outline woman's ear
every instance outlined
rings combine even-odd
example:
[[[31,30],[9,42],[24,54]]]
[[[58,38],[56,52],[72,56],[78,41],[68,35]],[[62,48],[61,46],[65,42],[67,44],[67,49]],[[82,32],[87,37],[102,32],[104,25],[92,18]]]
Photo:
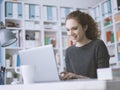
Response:
[[[85,31],[87,31],[88,27],[88,25],[85,25],[84,30]]]

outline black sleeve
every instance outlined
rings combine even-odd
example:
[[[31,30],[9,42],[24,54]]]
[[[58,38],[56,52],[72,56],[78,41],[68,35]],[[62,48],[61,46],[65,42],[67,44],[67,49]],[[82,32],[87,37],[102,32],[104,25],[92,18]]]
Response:
[[[100,40],[97,44],[96,53],[97,67],[98,68],[102,68],[109,67],[109,61],[110,57],[108,53],[107,47],[106,46],[102,40]]]

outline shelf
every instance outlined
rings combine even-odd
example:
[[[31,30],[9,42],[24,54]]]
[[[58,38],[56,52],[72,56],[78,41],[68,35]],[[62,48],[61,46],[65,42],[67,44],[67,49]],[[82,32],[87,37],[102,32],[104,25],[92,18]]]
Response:
[[[120,11],[118,11],[114,13],[114,15],[119,14],[120,14]]]
[[[107,47],[114,46],[116,44],[114,43],[111,43],[107,44]]]
[[[12,18],[8,17],[5,17],[6,20],[17,20],[22,21],[22,19],[20,18],[14,18],[10,17]]]
[[[120,21],[115,22],[116,26],[118,24],[120,24]]]
[[[117,61],[115,57],[111,57],[110,60],[110,65],[113,64],[117,64]]]
[[[6,67],[6,70],[13,70],[17,67]],[[19,69],[19,67],[16,68]]]
[[[4,0],[7,2],[18,3],[22,3],[24,1],[22,0]]]
[[[25,21],[31,22],[35,22],[39,23],[41,21],[37,19],[25,19]]]
[[[109,24],[111,25],[104,26],[103,29],[106,29],[114,27],[113,26],[113,24]]]
[[[21,47],[5,47],[5,49],[8,49],[11,50],[9,49],[14,50],[21,50],[23,48]]]
[[[44,29],[45,32],[59,32],[59,30],[55,29]]]
[[[17,30],[22,30],[22,28],[12,27],[6,27],[6,29]]]

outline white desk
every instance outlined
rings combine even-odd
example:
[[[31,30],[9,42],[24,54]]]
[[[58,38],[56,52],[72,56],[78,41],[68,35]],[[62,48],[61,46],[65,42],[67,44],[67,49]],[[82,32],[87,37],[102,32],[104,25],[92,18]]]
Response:
[[[76,81],[72,81],[58,82],[54,82],[40,83],[36,84],[22,85],[2,85],[0,86],[0,90],[120,90],[120,80],[116,81],[115,80],[111,81],[106,81],[90,80],[78,80]]]

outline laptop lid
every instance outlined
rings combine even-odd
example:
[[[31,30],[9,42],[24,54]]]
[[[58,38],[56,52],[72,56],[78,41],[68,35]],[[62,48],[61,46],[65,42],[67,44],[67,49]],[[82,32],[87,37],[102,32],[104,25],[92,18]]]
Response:
[[[57,81],[61,80],[59,78],[57,67],[56,61],[55,59],[52,45],[44,45],[46,46],[42,46],[29,49],[19,51],[19,53],[21,61],[21,65],[35,65],[35,82],[44,82],[48,81],[46,82],[53,81]]]

